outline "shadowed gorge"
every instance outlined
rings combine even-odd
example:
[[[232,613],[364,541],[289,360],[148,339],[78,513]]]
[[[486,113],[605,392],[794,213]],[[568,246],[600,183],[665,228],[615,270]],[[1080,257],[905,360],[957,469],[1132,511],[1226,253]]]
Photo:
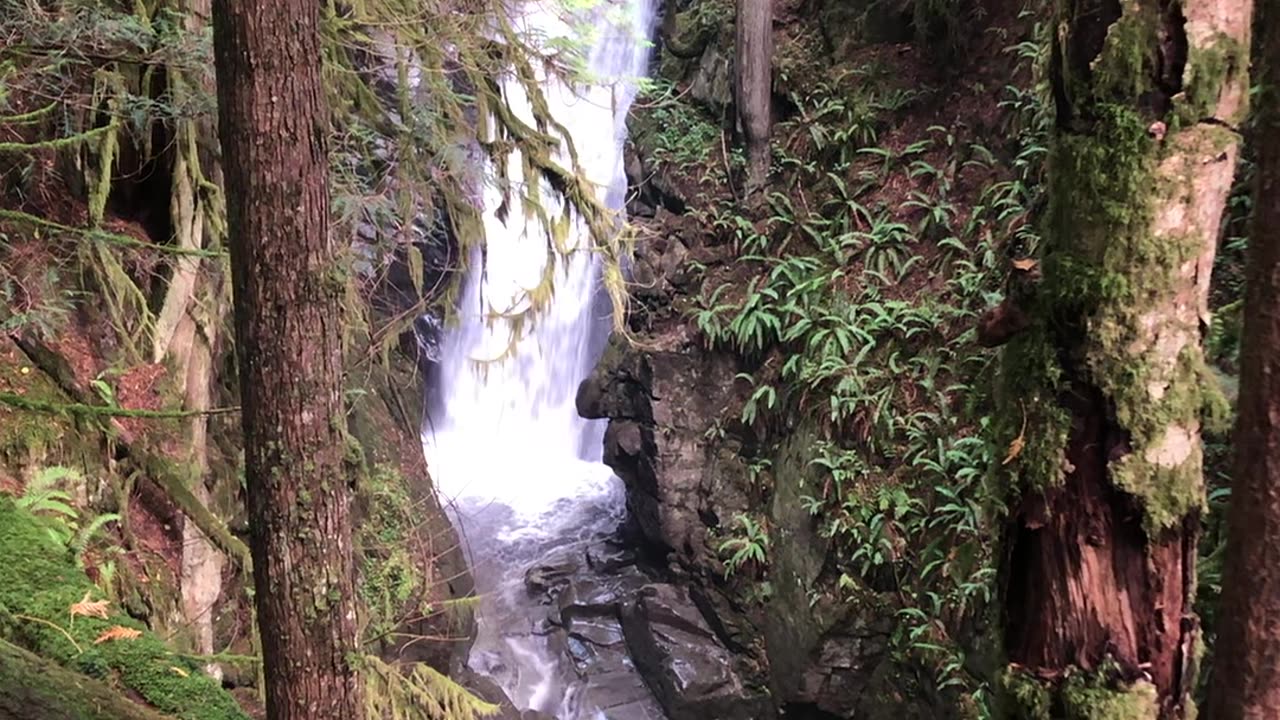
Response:
[[[1280,713],[1274,558],[1280,540],[1274,467],[1275,285],[1277,0],[361,0],[0,0],[0,720],[1192,720],[1254,720]]]

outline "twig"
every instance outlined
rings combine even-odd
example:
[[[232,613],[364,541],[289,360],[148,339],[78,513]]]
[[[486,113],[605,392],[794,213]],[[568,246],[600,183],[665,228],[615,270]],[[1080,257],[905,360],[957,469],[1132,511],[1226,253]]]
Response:
[[[72,644],[76,649],[78,654],[82,654],[83,650],[67,630],[59,625],[48,620],[23,614],[13,614],[12,617],[42,624],[52,627],[62,633]]]
[[[0,210],[0,218],[66,233],[82,235],[92,240],[109,244],[146,249],[170,254],[214,258],[226,257],[226,253],[221,251],[162,245],[141,240],[129,236],[92,228],[78,228],[42,218],[24,212],[8,210]]]

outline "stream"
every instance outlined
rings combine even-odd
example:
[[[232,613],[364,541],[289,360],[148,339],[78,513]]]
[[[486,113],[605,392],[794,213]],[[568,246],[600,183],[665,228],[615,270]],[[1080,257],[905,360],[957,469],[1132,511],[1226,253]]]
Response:
[[[514,354],[494,364],[510,348],[510,330],[503,321],[486,323],[486,314],[527,308],[526,292],[537,286],[548,261],[544,229],[516,208],[505,223],[493,212],[502,202],[498,188],[486,188],[486,258],[484,274],[474,257],[459,308],[462,321],[444,337],[439,366],[439,410],[424,435],[425,450],[437,488],[448,501],[469,551],[479,599],[477,638],[468,660],[471,669],[496,681],[519,708],[539,711],[563,720],[661,720],[663,714],[628,656],[619,623],[605,611],[608,599],[641,581],[626,551],[610,542],[626,512],[622,484],[601,461],[604,422],[583,420],[574,407],[575,392],[598,358],[610,332],[610,311],[584,225],[574,222],[568,243],[581,251],[557,263],[554,298],[517,340]],[[645,72],[653,11],[649,0],[630,0],[629,4],[607,2],[573,19],[556,3],[527,3],[515,23],[532,38],[583,37],[590,45],[588,66],[595,83],[571,89],[554,78],[542,83],[552,114],[569,130],[585,172],[610,207],[621,211],[627,186],[622,166],[626,114],[635,95],[635,80]],[[503,85],[515,112],[533,124],[528,100],[514,80]],[[511,156],[507,171],[513,183],[522,182],[520,156]],[[562,201],[548,195],[548,209],[558,210]],[[581,601],[585,593],[607,602]]]

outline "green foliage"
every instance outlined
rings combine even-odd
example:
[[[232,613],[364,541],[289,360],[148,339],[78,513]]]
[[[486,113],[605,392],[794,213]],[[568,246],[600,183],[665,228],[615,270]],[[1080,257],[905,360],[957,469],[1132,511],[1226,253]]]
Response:
[[[395,632],[408,617],[425,617],[433,612],[423,599],[427,584],[421,555],[423,551],[416,536],[415,509],[400,474],[392,468],[377,464],[371,470],[362,489],[362,498],[367,506],[366,515],[358,530],[358,541],[361,552],[361,579],[359,591],[368,613],[368,620],[362,634],[371,638],[385,637]]]
[[[767,565],[768,555],[771,541],[766,526],[748,515],[739,513],[735,516],[736,534],[720,543],[718,551],[725,559],[726,577],[732,576],[735,572],[747,566],[753,566],[759,571],[763,571]]]
[[[358,658],[358,665],[365,679],[366,712],[368,717],[389,720],[475,720],[497,714],[501,706],[481,700],[449,678],[425,664],[417,663],[403,670],[392,666],[373,656],[365,655]]]
[[[69,548],[50,537],[47,524],[12,500],[0,498],[0,555],[7,560],[0,565],[0,635],[72,669],[113,682],[136,693],[154,707],[183,720],[245,720],[246,716],[215,679],[204,675],[197,660],[175,654],[136,620],[112,611],[107,618],[71,615],[72,605],[94,597],[99,592],[76,566]],[[142,632],[138,637],[98,641],[105,631],[118,626]]]
[[[1022,436],[1025,462],[1053,442],[1053,427],[995,414],[993,353],[976,346],[972,330],[981,313],[1004,299],[1008,258],[1027,259],[1043,245],[1032,215],[1041,202],[1051,120],[1046,86],[1012,83],[1000,93],[1008,140],[987,146],[965,137],[963,129],[933,125],[916,138],[890,137],[894,114],[925,93],[899,90],[873,66],[807,86],[793,98],[798,117],[777,126],[775,188],[761,207],[749,208],[727,201],[699,209],[709,233],[739,252],[731,269],[706,271],[703,292],[688,307],[690,321],[708,347],[733,352],[745,367],[739,427],[718,425],[707,433],[712,442],[730,433],[742,436],[744,464],[766,458],[799,417],[814,421],[822,433],[809,450],[801,502],[830,548],[831,587],[810,589],[811,596],[842,594],[852,603],[872,592],[892,593],[898,614],[893,647],[897,659],[942,693],[961,697],[978,718],[994,714],[992,688],[969,660],[971,622],[993,603],[996,558],[989,539],[997,533],[1004,491],[991,482],[1003,469],[1012,439]],[[730,576],[767,557],[765,520],[743,515],[720,547]],[[1046,26],[1035,26],[1030,40],[1009,47],[1022,78],[1047,57]],[[770,490],[753,482],[753,493]]]
[[[652,149],[652,159],[659,167],[668,166],[684,170],[702,169],[708,173],[717,171],[708,161],[714,148],[719,148],[722,141],[722,129],[698,106],[678,100],[675,88],[669,82],[658,79],[650,82],[644,93],[637,98],[637,102],[645,107],[644,119],[635,129],[637,142],[643,142],[645,147]]]
[[[82,562],[82,555],[94,538],[107,524],[119,521],[120,517],[117,513],[103,513],[82,524],[84,517],[73,507],[73,494],[57,486],[68,482],[74,485],[82,485],[84,479],[77,470],[60,466],[50,466],[38,471],[24,489],[23,494],[14,500],[17,507],[30,513],[44,526],[51,540],[73,551],[78,562]]]

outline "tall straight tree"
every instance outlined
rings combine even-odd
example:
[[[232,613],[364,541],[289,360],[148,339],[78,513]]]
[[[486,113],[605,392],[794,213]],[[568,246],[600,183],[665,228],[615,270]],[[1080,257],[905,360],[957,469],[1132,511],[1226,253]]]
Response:
[[[1008,697],[1028,717],[1097,717],[1103,707],[1114,717],[1168,719],[1185,716],[1194,679],[1198,624],[1192,609],[1198,518],[1204,502],[1200,432],[1203,409],[1214,404],[1201,347],[1210,277],[1223,207],[1232,183],[1239,142],[1235,128],[1246,112],[1250,0],[1055,0],[1049,69],[1056,121],[1049,158],[1049,205],[1044,217],[1039,283],[1027,311],[1032,323],[1011,340],[1003,359],[1001,438],[1008,452],[1002,469],[1010,483],[1001,575]]]
[[[350,660],[358,649],[351,520],[352,478],[347,459],[342,373],[344,266],[330,231],[327,161],[328,117],[322,80],[319,26],[322,3],[311,0],[215,0],[213,6],[219,121],[228,196],[230,246],[256,603],[262,634],[268,714],[272,720],[351,720],[363,717],[362,686]]]
[[[772,63],[773,43],[772,36],[773,0],[736,0],[735,43],[735,74],[734,93],[738,125],[746,143],[747,153],[747,190],[753,192],[762,188],[767,177],[771,159],[769,146],[772,129]]]
[[[1261,720],[1280,717],[1280,1],[1263,0],[1258,28],[1263,90],[1257,114],[1257,176],[1248,261],[1238,418],[1235,436],[1235,462],[1228,525],[1228,546],[1208,716],[1214,720]]]

